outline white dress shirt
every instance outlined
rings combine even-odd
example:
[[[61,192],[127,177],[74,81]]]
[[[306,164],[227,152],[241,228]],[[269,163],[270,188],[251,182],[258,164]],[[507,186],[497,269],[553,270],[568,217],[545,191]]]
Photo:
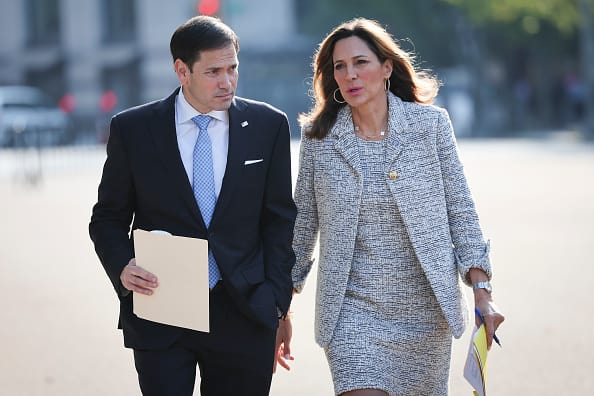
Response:
[[[191,185],[193,182],[193,151],[198,135],[198,126],[191,120],[194,117],[201,114],[188,103],[183,94],[183,90],[180,87],[180,91],[176,98],[175,107],[175,115],[177,142],[182,161]],[[227,111],[212,111],[205,115],[213,117],[208,126],[208,133],[211,141],[215,192],[217,199],[219,195],[226,167],[228,150],[229,136],[229,119]]]

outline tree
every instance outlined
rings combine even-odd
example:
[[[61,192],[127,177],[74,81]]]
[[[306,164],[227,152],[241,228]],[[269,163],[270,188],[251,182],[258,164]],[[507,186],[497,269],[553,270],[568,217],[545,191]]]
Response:
[[[479,24],[492,21],[503,23],[508,23],[521,20],[526,33],[533,34],[538,32],[539,24],[543,22],[551,23],[557,30],[563,34],[570,34],[578,30],[581,22],[578,4],[578,0],[507,0],[487,1],[465,0],[443,0],[446,2],[464,9],[469,17],[472,21]]]
[[[580,44],[579,48],[584,88],[584,128],[586,135],[590,138],[594,138],[594,42],[592,26],[594,4],[594,0],[501,0],[493,1],[459,0],[442,0],[463,9],[469,19],[478,25],[487,25],[492,23],[509,25],[517,22],[528,36],[539,34],[543,23],[552,25],[558,33],[566,37],[574,35],[579,38]]]
[[[582,22],[592,20],[592,10],[584,11],[579,6],[594,4],[594,0],[412,0],[295,0],[300,32],[317,42],[339,23],[358,16],[376,19],[398,39],[403,48],[416,54],[421,67],[435,70],[445,83],[442,97],[447,102],[448,90],[454,86],[448,79],[448,73],[454,70],[454,76],[469,75],[467,85],[462,88],[470,92],[473,100],[476,123],[470,133],[475,136],[497,135],[522,130],[546,129],[563,127],[571,121],[564,96],[568,91],[562,77],[581,70],[585,80],[594,78],[594,61],[586,54],[593,45],[587,39],[592,33],[584,33],[589,25]],[[519,105],[522,95],[531,95],[525,112]],[[582,63],[578,63],[578,54],[582,54]]]

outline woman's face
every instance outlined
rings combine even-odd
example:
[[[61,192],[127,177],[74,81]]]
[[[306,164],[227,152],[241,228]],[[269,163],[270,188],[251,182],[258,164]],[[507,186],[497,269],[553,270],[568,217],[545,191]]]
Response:
[[[352,36],[336,42],[333,54],[334,76],[343,97],[351,107],[357,107],[369,105],[385,103],[386,92],[385,91],[385,82],[391,74],[392,70],[392,63],[388,60],[382,63],[363,40],[356,36]]]

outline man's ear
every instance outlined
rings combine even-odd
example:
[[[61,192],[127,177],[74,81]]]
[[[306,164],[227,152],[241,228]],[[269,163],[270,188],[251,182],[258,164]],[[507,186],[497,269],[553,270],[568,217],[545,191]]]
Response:
[[[181,84],[181,85],[185,85],[189,78],[189,74],[191,73],[189,67],[180,59],[176,59],[174,63],[174,70]]]

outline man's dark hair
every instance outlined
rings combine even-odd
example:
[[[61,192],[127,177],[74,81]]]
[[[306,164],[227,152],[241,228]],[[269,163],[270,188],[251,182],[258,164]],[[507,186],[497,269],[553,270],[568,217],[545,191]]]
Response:
[[[226,47],[232,44],[239,53],[239,46],[238,37],[232,29],[217,18],[206,16],[197,16],[192,18],[177,28],[173,34],[170,43],[170,49],[173,60],[179,59],[183,61],[191,70],[194,63],[199,60],[201,51],[221,49]]]

